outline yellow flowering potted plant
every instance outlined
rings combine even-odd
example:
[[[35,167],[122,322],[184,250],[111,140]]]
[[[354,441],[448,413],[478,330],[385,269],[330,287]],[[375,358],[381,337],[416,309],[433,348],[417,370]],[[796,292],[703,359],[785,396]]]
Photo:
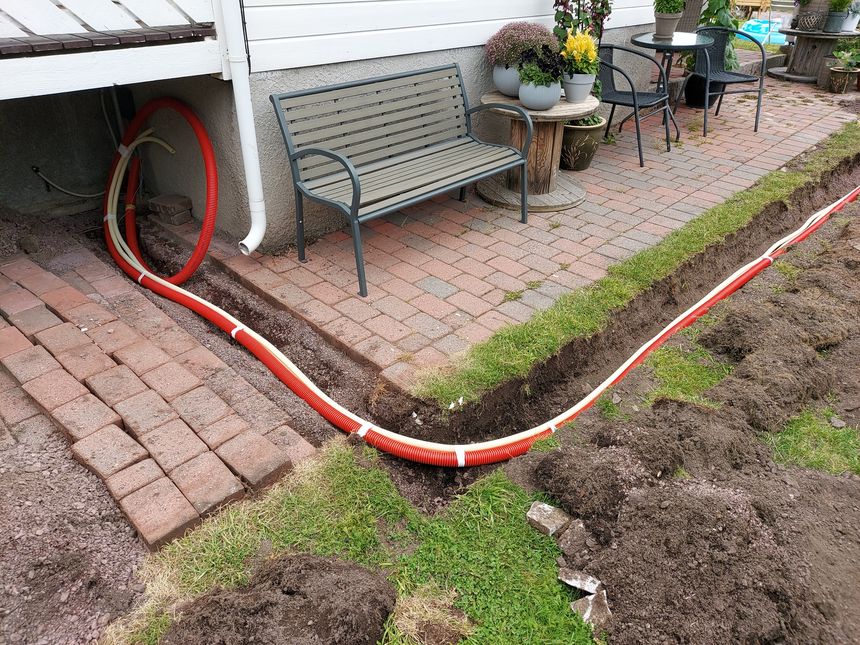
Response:
[[[561,55],[563,63],[563,86],[566,99],[568,103],[583,103],[591,93],[599,67],[598,47],[594,37],[589,33],[581,31],[569,31],[561,50]]]

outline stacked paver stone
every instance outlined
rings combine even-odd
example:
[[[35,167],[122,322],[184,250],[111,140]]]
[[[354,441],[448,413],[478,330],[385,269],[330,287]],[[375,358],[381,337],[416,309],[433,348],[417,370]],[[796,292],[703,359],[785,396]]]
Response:
[[[0,419],[11,428],[38,414],[48,415],[69,440],[74,456],[101,479],[147,545],[153,549],[180,535],[218,507],[277,480],[295,462],[314,453],[314,448],[284,423],[279,409],[115,272],[86,251],[77,251],[61,259],[76,269],[60,278],[23,257],[0,264]]]

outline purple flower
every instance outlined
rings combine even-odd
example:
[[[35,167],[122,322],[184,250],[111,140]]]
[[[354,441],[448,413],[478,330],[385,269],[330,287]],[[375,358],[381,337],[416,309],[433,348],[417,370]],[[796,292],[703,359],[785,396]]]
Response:
[[[504,26],[487,41],[485,49],[486,58],[490,64],[494,66],[499,65],[507,67],[516,66],[520,61],[524,52],[532,49],[539,50],[542,45],[548,45],[557,49],[558,43],[550,30],[542,25],[520,21],[510,23]]]

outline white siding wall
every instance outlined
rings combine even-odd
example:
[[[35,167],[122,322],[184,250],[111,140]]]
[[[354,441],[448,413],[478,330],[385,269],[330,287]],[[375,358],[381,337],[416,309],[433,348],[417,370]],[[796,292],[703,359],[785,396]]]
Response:
[[[552,0],[244,0],[247,30],[253,72],[268,71],[481,45],[505,23],[516,20],[527,20],[552,26]],[[607,29],[653,22],[652,0],[615,0]]]

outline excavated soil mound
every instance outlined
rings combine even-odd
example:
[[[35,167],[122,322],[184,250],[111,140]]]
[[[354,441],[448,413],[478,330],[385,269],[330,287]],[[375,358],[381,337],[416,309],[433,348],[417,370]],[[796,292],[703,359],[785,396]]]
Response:
[[[801,269],[790,281],[771,271],[722,306],[715,323],[699,334],[698,342],[735,367],[730,375],[705,394],[720,406],[716,409],[665,400],[623,422],[612,422],[590,413],[578,423],[577,433],[556,453],[529,456],[535,466],[528,477],[554,496],[567,511],[582,519],[593,537],[565,551],[566,562],[603,580],[614,615],[609,632],[611,643],[860,643],[860,477],[849,474],[838,476],[774,463],[761,434],[781,430],[787,420],[809,405],[828,405],[843,420],[856,425],[860,406],[860,221],[856,205],[847,224],[832,224],[789,259]],[[680,467],[690,476],[673,477]]]
[[[183,610],[181,619],[172,626],[162,642],[166,644],[183,645],[202,643],[209,645],[238,645],[248,643],[287,645],[372,645],[382,637],[384,624],[395,604],[395,591],[383,576],[355,565],[336,560],[297,554],[272,561],[255,574],[247,586],[236,590],[217,590],[200,597]]]

